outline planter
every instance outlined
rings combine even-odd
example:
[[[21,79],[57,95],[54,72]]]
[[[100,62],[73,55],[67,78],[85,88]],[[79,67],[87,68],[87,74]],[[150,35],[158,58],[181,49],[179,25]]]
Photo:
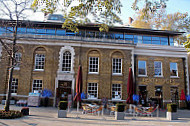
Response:
[[[21,112],[24,116],[29,115],[29,108],[27,107],[25,107],[21,109]]]
[[[124,112],[115,112],[115,119],[118,120],[124,120],[124,116],[125,116]]]
[[[177,112],[167,112],[167,115],[166,116],[168,120],[177,120],[178,119],[178,115]]]
[[[58,110],[58,118],[66,118],[67,116],[67,110]]]

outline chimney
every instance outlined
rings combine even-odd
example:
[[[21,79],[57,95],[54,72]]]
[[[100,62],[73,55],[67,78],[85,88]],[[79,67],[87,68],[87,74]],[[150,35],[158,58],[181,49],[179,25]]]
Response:
[[[129,25],[131,25],[133,21],[133,18],[129,17]]]

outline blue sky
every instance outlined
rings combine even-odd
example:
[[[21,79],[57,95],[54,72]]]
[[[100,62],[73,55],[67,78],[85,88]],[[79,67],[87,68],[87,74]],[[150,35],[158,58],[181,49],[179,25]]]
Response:
[[[188,12],[188,13],[190,17],[190,0],[169,0],[167,3],[167,13],[172,13],[179,12],[183,13]],[[134,0],[121,0],[121,1],[123,5],[122,9],[121,18],[122,19],[124,24],[127,23],[128,23],[128,17],[134,17],[135,11],[131,9],[132,4]]]
[[[169,0],[167,3],[167,12],[170,13],[180,12],[183,13],[188,12],[190,17],[190,0]],[[127,23],[128,23],[128,18],[130,17],[134,17],[135,11],[131,9],[132,4],[134,0],[121,0],[123,7],[121,9],[122,13],[121,14],[121,19],[122,19],[124,24]],[[33,14],[32,12],[27,14],[32,15],[27,18],[31,20],[36,20],[40,21],[44,20],[44,18],[43,13],[39,12],[38,13],[34,13]]]

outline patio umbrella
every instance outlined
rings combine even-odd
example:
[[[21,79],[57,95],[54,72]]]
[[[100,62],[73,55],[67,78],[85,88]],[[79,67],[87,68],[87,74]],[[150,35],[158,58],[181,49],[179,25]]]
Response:
[[[133,79],[132,68],[129,68],[129,73],[127,85],[127,91],[128,97],[126,103],[131,104],[133,103],[133,96],[134,90],[133,83]]]
[[[184,94],[183,88],[181,92],[180,100],[185,101],[186,99],[185,92]]]
[[[78,70],[76,84],[76,94],[74,98],[74,101],[77,101],[77,112],[79,109],[79,103],[81,100],[82,86],[82,68],[79,64]]]

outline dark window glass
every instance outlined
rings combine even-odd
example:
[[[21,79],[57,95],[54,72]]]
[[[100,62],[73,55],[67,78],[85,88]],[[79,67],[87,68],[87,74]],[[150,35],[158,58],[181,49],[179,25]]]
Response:
[[[114,33],[106,33],[105,38],[110,39],[114,39]]]
[[[124,35],[122,34],[115,34],[115,39],[118,40],[124,40]]]
[[[86,37],[93,38],[95,37],[95,32],[91,31],[92,32],[86,32]]]
[[[102,32],[96,32],[96,38],[103,38],[104,37],[104,33]]]

